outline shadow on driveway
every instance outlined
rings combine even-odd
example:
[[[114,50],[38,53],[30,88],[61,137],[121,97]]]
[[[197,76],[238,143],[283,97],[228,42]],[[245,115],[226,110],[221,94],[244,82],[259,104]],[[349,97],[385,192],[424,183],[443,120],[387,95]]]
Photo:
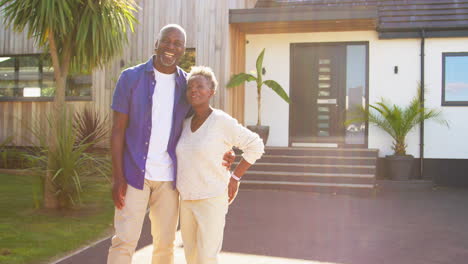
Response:
[[[468,253],[468,190],[448,189],[425,191],[380,193],[375,197],[359,197],[287,191],[259,190],[241,190],[236,200],[229,210],[224,237],[223,252],[231,252],[256,255],[309,260],[315,263],[324,262],[342,264],[376,264],[397,263],[402,264],[467,263]],[[59,263],[105,263],[109,244],[108,240]],[[150,227],[146,220],[138,248],[151,244]]]

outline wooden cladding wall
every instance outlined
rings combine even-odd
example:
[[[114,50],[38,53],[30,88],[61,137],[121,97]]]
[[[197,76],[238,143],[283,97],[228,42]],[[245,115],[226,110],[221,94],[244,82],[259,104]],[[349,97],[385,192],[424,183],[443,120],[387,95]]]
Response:
[[[3,17],[0,16],[0,26],[1,24],[0,31],[0,56],[5,55],[12,55],[34,53],[40,53],[42,50],[38,49],[32,40],[28,39],[27,32],[19,33],[13,31],[11,27],[7,27],[7,26],[3,24]],[[4,12],[1,9],[0,12]]]
[[[95,70],[92,77],[93,81],[92,96],[93,100],[89,102],[73,102],[67,103],[79,108],[89,104],[96,107],[101,114],[106,115],[111,114],[110,105],[115,84],[121,71],[125,68],[147,61],[153,53],[154,45],[161,27],[170,23],[176,23],[184,27],[187,33],[187,48],[195,48],[197,65],[204,65],[212,67],[220,84],[218,92],[213,101],[213,106],[227,110],[228,100],[226,96],[225,85],[230,75],[229,65],[230,54],[229,27],[228,16],[230,8],[252,8],[257,1],[251,0],[230,0],[226,1],[212,0],[168,0],[164,1],[144,0],[136,1],[140,7],[136,15],[139,21],[134,33],[129,33],[129,43],[123,54],[118,56],[104,68]],[[50,113],[52,106],[52,102],[0,102],[0,142],[10,135],[15,135],[15,145],[28,145],[26,139],[30,138],[28,127],[32,125],[35,119],[45,120],[46,113]],[[29,54],[42,53],[34,44],[32,40],[27,38],[27,33],[16,33],[3,25],[3,20],[0,16],[0,55]],[[243,100],[239,99],[235,102],[243,105]],[[244,115],[240,116],[230,112],[242,119]]]
[[[33,143],[37,143],[34,137],[31,133],[31,130],[36,130],[39,126],[41,130],[48,131],[47,121],[53,109],[53,102],[0,102],[0,142],[8,137],[13,136],[13,145],[22,146],[27,146]],[[89,102],[74,102],[72,103],[67,103],[67,105],[76,111],[81,109],[90,104]]]
[[[231,49],[230,54],[231,57],[230,62],[230,75],[237,74],[245,71],[245,52],[246,38],[245,33],[240,30],[235,25],[231,25],[230,28],[231,41],[230,46]],[[227,90],[229,97],[229,102],[227,106],[227,111],[233,116],[241,123],[244,123],[244,111],[245,107],[244,103],[245,89],[245,85],[243,84],[238,87],[232,88]]]

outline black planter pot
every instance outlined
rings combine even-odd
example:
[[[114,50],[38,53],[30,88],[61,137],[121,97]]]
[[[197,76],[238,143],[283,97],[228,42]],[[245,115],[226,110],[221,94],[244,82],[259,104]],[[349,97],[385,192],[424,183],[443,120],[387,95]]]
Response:
[[[263,142],[265,146],[269,135],[269,126],[247,126],[248,129],[258,134],[263,141]]]
[[[386,158],[386,164],[388,172],[388,176],[393,180],[408,180],[411,178],[412,168],[414,157],[411,155],[387,155]]]

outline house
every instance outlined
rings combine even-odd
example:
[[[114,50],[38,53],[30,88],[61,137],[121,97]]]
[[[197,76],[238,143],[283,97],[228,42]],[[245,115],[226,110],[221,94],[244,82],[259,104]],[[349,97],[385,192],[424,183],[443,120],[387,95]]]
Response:
[[[368,106],[383,97],[397,104],[405,104],[415,95],[418,84],[425,86],[425,106],[443,109],[444,117],[452,124],[449,129],[427,121],[423,127],[412,132],[408,138],[408,153],[417,157],[414,174],[433,179],[439,184],[468,186],[468,143],[465,139],[468,124],[464,119],[468,112],[468,0],[250,0],[159,1],[139,0],[140,10],[137,15],[140,22],[135,33],[130,35],[129,48],[105,68],[97,70],[87,76],[80,76],[73,80],[74,86],[68,94],[69,103],[78,108],[87,105],[94,105],[104,114],[108,114],[113,90],[118,75],[123,68],[147,60],[152,53],[158,29],[168,23],[178,23],[187,30],[187,45],[195,54],[196,64],[212,66],[221,84],[225,84],[232,74],[255,69],[255,60],[261,49],[266,48],[264,65],[267,70],[265,77],[278,81],[292,98],[292,104],[288,105],[267,88],[263,90],[263,123],[270,126],[270,137],[267,145],[273,147],[336,149],[377,149],[380,157],[391,154],[391,139],[378,129],[363,123],[346,125],[342,124],[355,105]],[[5,27],[0,27],[0,141],[10,135],[27,135],[27,124],[44,116],[50,108],[52,99],[47,92],[53,84],[45,62],[39,55],[43,53],[23,34],[18,34]],[[228,90],[221,86],[213,104],[225,110],[247,125],[256,124],[256,97],[253,85],[249,83],[242,87]],[[22,69],[35,72],[35,78],[23,76]],[[15,143],[19,145],[27,144],[23,137],[17,137]]]
[[[425,87],[424,99],[426,107],[442,109],[444,116],[450,123],[450,129],[429,121],[425,122],[422,129],[416,129],[407,137],[408,152],[424,162],[417,161],[415,175],[422,173],[424,177],[434,178],[438,184],[463,185],[468,187],[468,143],[465,138],[468,125],[464,120],[468,112],[468,1],[438,0],[397,0],[393,1],[359,0],[350,1],[324,0],[259,0],[253,9],[230,10],[230,24],[238,33],[237,38],[239,43],[246,42],[245,47],[238,51],[238,56],[245,58],[245,71],[255,70],[255,59],[262,49],[266,48],[264,66],[267,70],[265,77],[277,80],[290,96],[293,103],[288,105],[269,89],[264,89],[262,118],[264,124],[271,126],[268,145],[285,147],[290,146],[365,148],[378,149],[380,158],[392,153],[390,137],[376,127],[360,124],[343,125],[354,105],[366,106],[385,98],[396,104],[405,105],[416,95],[418,83]],[[254,124],[256,119],[255,89],[251,83],[245,89],[245,124]]]

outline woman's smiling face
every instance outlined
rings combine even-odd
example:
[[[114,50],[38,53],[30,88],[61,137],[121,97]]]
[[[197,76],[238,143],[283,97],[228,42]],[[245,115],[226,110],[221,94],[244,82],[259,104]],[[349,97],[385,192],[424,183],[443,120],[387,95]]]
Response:
[[[214,89],[212,89],[211,84],[207,78],[201,75],[195,75],[190,77],[188,81],[186,93],[186,97],[189,103],[194,107],[206,104],[209,105],[210,99],[214,93]]]

